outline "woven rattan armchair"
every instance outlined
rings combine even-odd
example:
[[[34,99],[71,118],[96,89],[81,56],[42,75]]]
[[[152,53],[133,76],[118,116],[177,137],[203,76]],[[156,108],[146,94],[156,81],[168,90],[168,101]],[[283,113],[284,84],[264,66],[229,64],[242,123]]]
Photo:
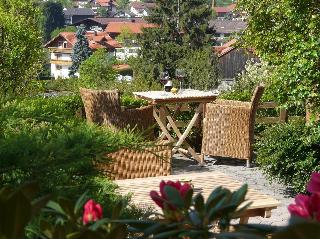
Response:
[[[247,167],[249,167],[252,156],[253,155],[252,146],[254,138],[254,126],[256,113],[259,103],[259,102],[264,90],[264,86],[261,85],[257,86],[250,102],[245,102],[226,100],[218,100],[215,102],[207,104],[203,128],[202,155],[208,155],[243,159],[247,161]]]
[[[131,129],[138,129],[144,131],[151,129],[154,124],[153,111],[152,106],[148,106],[142,107],[135,109],[126,109],[121,107],[120,102],[120,96],[119,91],[115,90],[108,91],[106,90],[96,90],[81,88],[80,90],[80,94],[84,105],[87,121],[95,123],[101,125],[106,125],[113,128],[118,129],[123,129],[128,127]],[[149,132],[148,136],[152,137]]]

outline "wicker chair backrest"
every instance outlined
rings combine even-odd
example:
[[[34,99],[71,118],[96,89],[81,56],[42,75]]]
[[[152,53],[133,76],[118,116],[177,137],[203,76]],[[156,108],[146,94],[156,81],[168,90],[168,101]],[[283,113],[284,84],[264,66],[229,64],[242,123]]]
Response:
[[[80,91],[81,97],[84,104],[86,115],[87,120],[94,123],[99,124],[112,124],[117,117],[117,116],[121,111],[120,101],[119,96],[119,92],[116,90],[109,91],[101,90],[96,90],[81,88]]]
[[[251,102],[252,106],[251,106],[253,111],[256,111],[259,105],[260,100],[263,94],[265,87],[262,85],[258,85],[255,90],[253,95],[251,99]]]

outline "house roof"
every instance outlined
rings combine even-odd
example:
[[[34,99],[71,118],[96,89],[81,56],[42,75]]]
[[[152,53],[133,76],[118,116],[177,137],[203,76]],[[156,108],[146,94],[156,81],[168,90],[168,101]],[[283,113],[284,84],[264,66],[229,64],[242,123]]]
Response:
[[[220,46],[216,46],[215,45],[214,50],[218,55],[218,57],[220,57],[226,54],[234,49],[235,49],[235,44],[236,46],[237,40],[235,39],[233,39],[229,41],[224,44],[225,45]]]
[[[117,1],[111,0],[95,0],[95,3],[101,6],[110,6],[110,4],[117,5],[116,2]]]
[[[109,48],[118,48],[122,47],[120,43],[110,37],[107,33],[103,32],[97,32],[99,33],[93,32],[87,32],[85,36],[88,40],[90,49]],[[76,34],[75,32],[61,32],[60,34],[45,44],[45,47],[50,47],[51,43],[55,41],[58,37],[62,37],[63,38],[67,41],[73,46],[77,41]]]
[[[114,22],[133,22],[142,23],[146,23],[146,21],[144,19],[140,18],[123,18],[119,17],[109,18],[98,17],[94,18],[89,18],[79,21],[73,25],[79,25],[84,24],[84,25],[88,22],[94,22],[104,26],[107,26],[109,23]]]
[[[130,7],[132,7],[138,10],[148,9],[152,9],[156,7],[156,4],[154,3],[147,3],[135,1],[136,2],[131,2],[130,5]]]
[[[67,16],[72,15],[70,16],[77,15],[86,15],[84,16],[89,15],[94,16],[95,14],[93,10],[89,8],[68,8],[70,9],[63,10],[64,15],[69,15]]]
[[[133,33],[138,34],[142,33],[142,29],[145,28],[151,28],[156,26],[153,24],[145,23],[127,22],[112,22],[110,23],[109,23],[105,30],[105,32],[110,33],[121,33],[123,29],[127,28]]]
[[[223,44],[225,45],[219,46],[214,46],[213,48],[214,52],[216,52],[217,53],[219,58],[227,54],[237,48],[237,39],[233,39]],[[246,48],[246,51],[250,52],[254,54],[255,54],[255,49],[251,48]]]
[[[235,33],[243,31],[247,26],[247,24],[245,21],[237,20],[223,20],[217,19],[209,22],[209,27],[215,29],[216,33],[220,34],[221,33]]]
[[[223,7],[214,7],[215,12],[218,13],[228,13],[234,11],[235,7],[236,9],[236,4],[230,4],[230,5]]]

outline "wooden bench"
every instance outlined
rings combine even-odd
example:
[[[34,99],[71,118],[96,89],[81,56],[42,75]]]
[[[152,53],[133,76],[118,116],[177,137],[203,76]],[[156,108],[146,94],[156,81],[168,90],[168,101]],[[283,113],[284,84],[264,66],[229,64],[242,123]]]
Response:
[[[206,199],[212,191],[218,186],[222,186],[231,190],[232,191],[236,190],[244,184],[239,182],[220,172],[212,171],[210,172],[184,174],[165,176],[146,178],[141,178],[121,180],[116,180],[115,182],[119,187],[118,192],[123,195],[130,193],[132,193],[132,202],[136,205],[143,208],[152,207],[159,211],[160,210],[150,198],[149,193],[151,190],[155,190],[159,191],[159,184],[161,180],[170,180],[175,181],[180,180],[191,180],[191,182],[194,186],[195,192],[201,192]],[[253,202],[240,218],[240,223],[247,223],[249,218],[259,216],[268,218],[271,217],[271,211],[281,204],[278,201],[267,195],[262,194],[255,190],[249,188],[246,198],[247,200]]]

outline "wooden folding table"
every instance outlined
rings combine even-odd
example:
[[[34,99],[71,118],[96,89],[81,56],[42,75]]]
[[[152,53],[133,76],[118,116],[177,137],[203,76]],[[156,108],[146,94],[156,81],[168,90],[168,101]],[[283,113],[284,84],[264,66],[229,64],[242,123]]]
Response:
[[[153,207],[159,212],[160,210],[151,199],[149,194],[151,190],[159,191],[159,184],[162,180],[166,181],[170,180],[175,181],[190,181],[194,188],[194,192],[201,192],[205,199],[207,199],[211,192],[218,186],[222,186],[232,191],[234,191],[241,187],[243,183],[235,180],[221,172],[211,171],[212,172],[207,172],[184,174],[165,176],[144,178],[140,178],[120,180],[116,180],[115,183],[119,186],[118,191],[120,194],[125,195],[132,192],[132,201],[135,205],[146,208]],[[249,187],[246,197],[247,202],[253,202],[240,216],[240,223],[247,223],[249,218],[259,216],[268,218],[271,217],[271,211],[279,206],[280,202],[270,196],[261,193]]]
[[[205,105],[207,103],[215,100],[218,94],[217,91],[206,91],[192,90],[188,89],[176,94],[170,92],[158,91],[136,92],[132,93],[138,98],[144,99],[150,102],[153,106],[153,115],[162,132],[159,138],[161,140],[165,138],[174,144],[173,153],[181,149],[182,144],[187,145],[187,150],[199,163],[203,164],[203,157],[196,154],[194,148],[185,141],[192,128],[197,121],[201,113],[204,111]],[[195,107],[195,112],[191,120],[186,126],[185,132],[181,132],[176,118],[179,114],[184,106],[190,103],[194,103],[198,106]],[[169,133],[171,128],[175,135]],[[174,113],[171,114],[172,109]]]

